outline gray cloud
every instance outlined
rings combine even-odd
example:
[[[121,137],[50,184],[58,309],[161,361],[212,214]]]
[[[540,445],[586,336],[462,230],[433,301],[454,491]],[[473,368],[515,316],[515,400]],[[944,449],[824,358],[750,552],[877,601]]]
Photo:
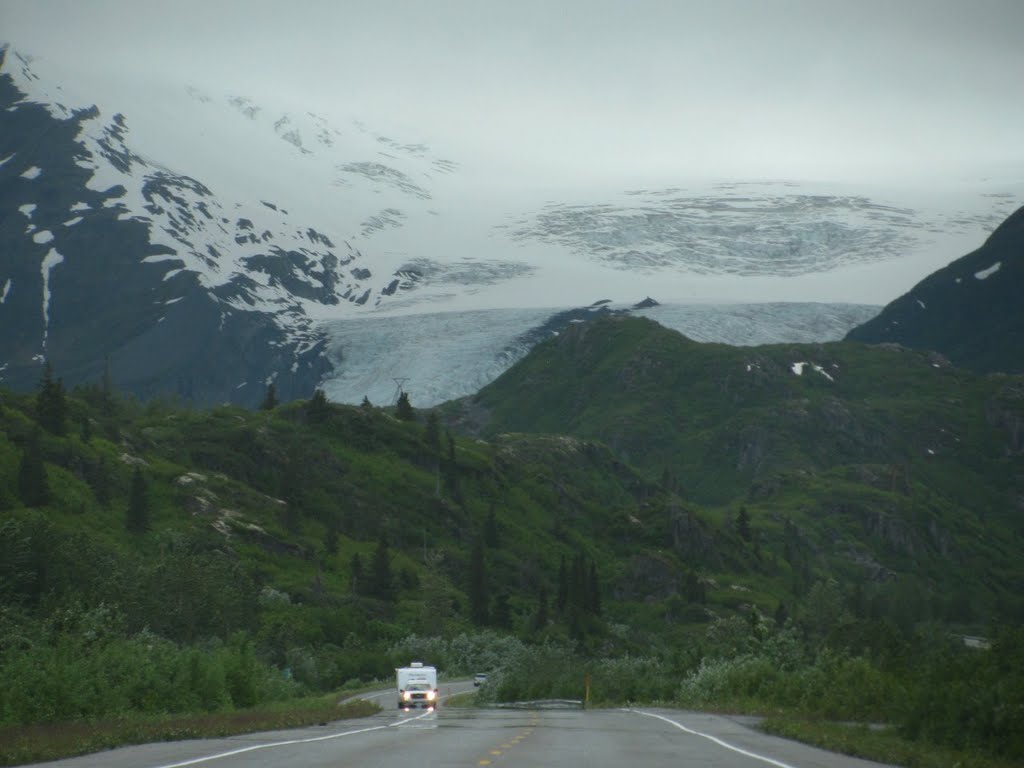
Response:
[[[1024,4],[1018,0],[707,0],[587,0],[492,2],[485,0],[331,0],[288,3],[226,0],[166,3],[153,0],[0,0],[3,33],[15,47],[44,54],[75,55],[82,67],[120,69],[124,78],[176,77],[256,95],[272,91],[321,111],[327,106],[403,132],[402,140],[425,140],[479,173],[501,181],[523,176],[581,184],[602,180],[626,186],[701,177],[773,177],[882,180],[1024,171],[1024,102],[1018,96],[1024,65]]]

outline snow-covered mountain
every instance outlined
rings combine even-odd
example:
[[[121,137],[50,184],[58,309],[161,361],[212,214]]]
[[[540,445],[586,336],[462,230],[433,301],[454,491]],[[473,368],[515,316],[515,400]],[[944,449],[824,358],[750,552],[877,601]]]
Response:
[[[229,92],[171,79],[108,84],[8,47],[0,55],[0,379],[7,386],[30,388],[47,358],[68,385],[97,380],[108,359],[117,386],[145,397],[169,392],[202,403],[230,401],[254,405],[272,380],[284,398],[306,397],[319,385],[337,402],[389,401],[400,382],[420,407],[474,391],[509,366],[543,336],[594,311],[623,310],[649,296],[659,305],[640,310],[694,338],[739,344],[837,339],[930,272],[972,248],[1024,198],[1021,182],[971,182],[946,189],[882,190],[799,182],[699,183],[619,189],[550,189],[508,183],[345,113],[332,93],[316,104],[294,104],[279,95]]]

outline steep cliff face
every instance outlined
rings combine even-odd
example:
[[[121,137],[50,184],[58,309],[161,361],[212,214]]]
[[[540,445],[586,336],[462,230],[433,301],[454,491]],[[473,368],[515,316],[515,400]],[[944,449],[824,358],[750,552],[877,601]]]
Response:
[[[913,348],[936,350],[957,365],[982,372],[1022,373],[1024,369],[1024,305],[1021,301],[1021,290],[1024,286],[1024,208],[1020,208],[1002,223],[980,248],[925,278],[909,292],[886,306],[878,316],[850,331],[845,339],[869,343],[896,343]]]

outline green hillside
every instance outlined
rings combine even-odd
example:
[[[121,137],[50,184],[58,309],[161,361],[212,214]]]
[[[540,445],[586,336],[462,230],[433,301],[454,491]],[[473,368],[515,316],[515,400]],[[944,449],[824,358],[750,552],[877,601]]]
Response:
[[[611,318],[577,326],[536,348],[530,356],[473,397],[453,405],[451,417],[472,433],[488,438],[507,433],[560,433],[603,442],[648,480],[674,492],[683,503],[695,505],[721,530],[745,508],[765,561],[789,562],[796,582],[807,582],[826,574],[849,582],[889,583],[927,598],[911,615],[979,620],[1004,611],[1020,617],[1024,474],[1024,378],[979,375],[950,366],[937,357],[900,348],[844,343],[743,348],[697,343],[645,319]]]

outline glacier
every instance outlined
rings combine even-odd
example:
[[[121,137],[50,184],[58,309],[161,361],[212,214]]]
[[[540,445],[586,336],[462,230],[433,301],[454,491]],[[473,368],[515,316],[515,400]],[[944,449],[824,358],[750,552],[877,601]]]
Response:
[[[335,372],[323,382],[323,390],[331,401],[355,404],[366,398],[376,405],[393,405],[403,390],[415,408],[428,408],[452,399],[472,395],[524,357],[536,342],[556,330],[528,336],[524,330],[540,328],[553,316],[570,309],[507,309],[415,314],[383,318],[364,318],[334,321],[330,326],[328,355]],[[876,305],[797,303],[656,305],[641,309],[603,304],[599,306],[650,318],[697,341],[749,346],[779,343],[826,342],[840,339],[850,328],[876,315],[880,308]]]

